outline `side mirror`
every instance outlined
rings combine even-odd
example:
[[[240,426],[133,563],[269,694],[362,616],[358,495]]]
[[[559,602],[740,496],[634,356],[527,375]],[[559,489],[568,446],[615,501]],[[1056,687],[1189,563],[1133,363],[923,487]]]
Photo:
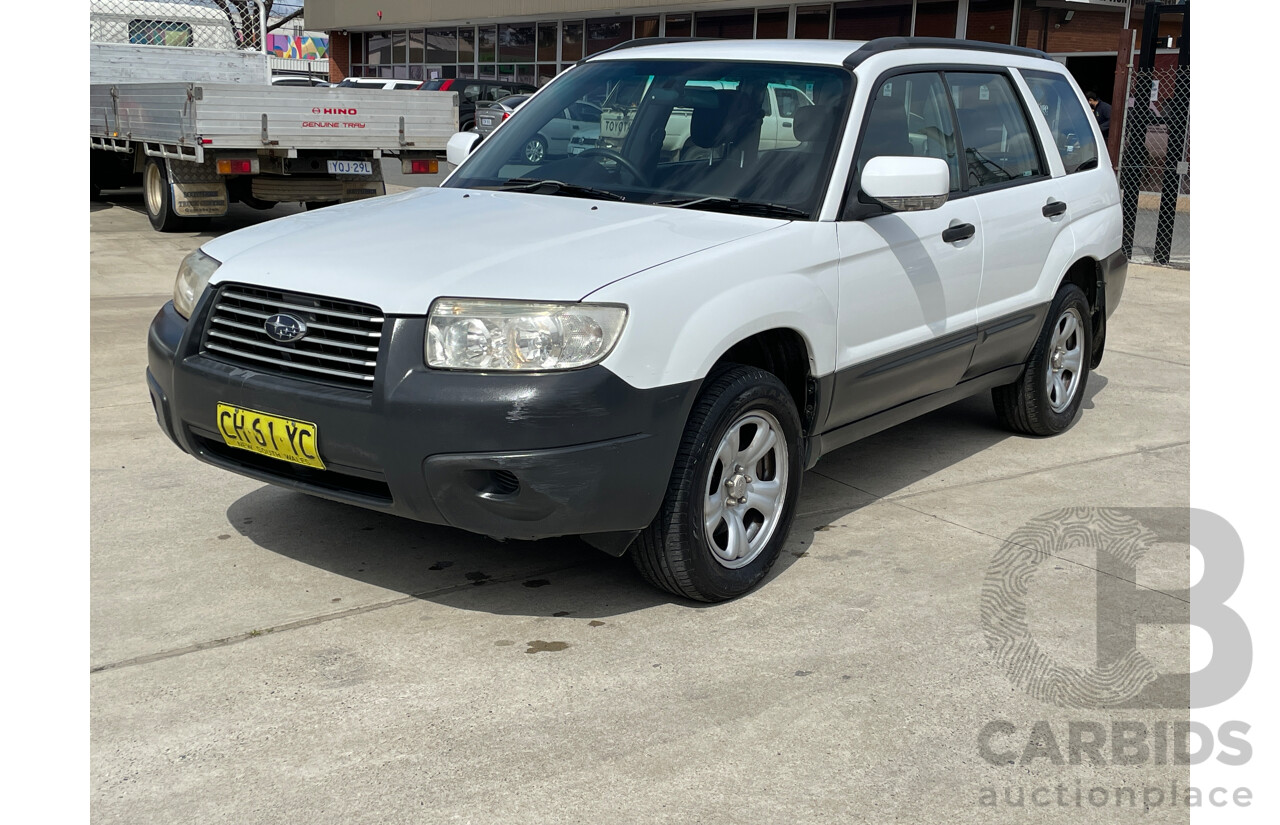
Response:
[[[446,158],[448,162],[456,167],[462,163],[470,154],[480,139],[480,135],[475,132],[457,132],[449,140],[446,147]]]
[[[878,156],[865,163],[861,177],[861,191],[892,211],[921,211],[939,208],[946,202],[950,187],[950,173],[946,161],[937,158],[917,157]]]

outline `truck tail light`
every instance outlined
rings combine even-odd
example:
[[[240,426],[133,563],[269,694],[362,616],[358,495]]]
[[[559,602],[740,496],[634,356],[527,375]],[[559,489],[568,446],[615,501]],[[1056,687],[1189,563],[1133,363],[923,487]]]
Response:
[[[222,175],[258,174],[259,166],[257,159],[225,159],[218,159],[216,163],[218,173]]]
[[[416,159],[410,161],[408,173],[413,174],[436,174],[438,171],[438,161],[434,159],[427,160],[425,159]]]

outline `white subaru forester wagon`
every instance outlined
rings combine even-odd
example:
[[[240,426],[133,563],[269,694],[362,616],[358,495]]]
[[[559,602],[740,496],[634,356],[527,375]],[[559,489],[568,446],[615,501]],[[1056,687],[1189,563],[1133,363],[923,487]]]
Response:
[[[1095,120],[1072,77],[1039,51],[963,41],[892,37],[868,42],[639,40],[586,59],[548,83],[479,146],[473,133],[455,135],[448,154],[458,166],[442,185],[266,222],[211,240],[181,263],[173,296],[150,325],[147,379],[160,426],[179,447],[203,461],[259,480],[379,511],[505,539],[577,535],[608,554],[629,554],[645,579],[678,595],[709,602],[736,597],[759,583],[776,560],[795,514],[802,476],[825,452],[975,393],[991,392],[997,419],[1018,433],[1047,437],[1073,425],[1125,282],[1119,193]],[[582,99],[602,103],[599,127],[570,151],[531,163],[521,150],[545,125]],[[785,113],[768,89],[792,89]]]

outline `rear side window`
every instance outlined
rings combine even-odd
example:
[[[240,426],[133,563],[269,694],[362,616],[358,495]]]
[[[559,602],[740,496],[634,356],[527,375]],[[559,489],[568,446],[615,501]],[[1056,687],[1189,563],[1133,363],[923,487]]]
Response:
[[[955,109],[965,153],[967,184],[970,190],[1043,175],[1046,173],[1025,113],[1008,78],[999,74],[975,72],[948,72],[946,76]]]
[[[1068,174],[1097,167],[1099,158],[1098,148],[1092,126],[1093,116],[1085,111],[1070,81],[1064,76],[1048,72],[1022,70],[1023,76],[1048,124],[1058,152]]]

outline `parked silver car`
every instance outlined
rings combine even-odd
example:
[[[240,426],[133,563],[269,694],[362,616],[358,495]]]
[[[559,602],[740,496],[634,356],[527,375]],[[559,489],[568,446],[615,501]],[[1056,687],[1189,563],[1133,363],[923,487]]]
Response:
[[[576,138],[590,134],[594,144],[594,138],[599,134],[601,110],[598,106],[579,100],[561,110],[560,115],[547,121],[540,130],[525,141],[518,154],[528,163],[539,163],[549,157],[562,157],[573,153],[573,143]],[[530,95],[513,95],[491,104],[488,109],[476,109],[476,131],[485,137],[507,119],[528,99]]]
[[[530,94],[519,94],[508,96],[498,101],[476,107],[474,131],[480,134],[482,139],[494,130],[502,122],[509,118],[516,109],[529,98]]]

